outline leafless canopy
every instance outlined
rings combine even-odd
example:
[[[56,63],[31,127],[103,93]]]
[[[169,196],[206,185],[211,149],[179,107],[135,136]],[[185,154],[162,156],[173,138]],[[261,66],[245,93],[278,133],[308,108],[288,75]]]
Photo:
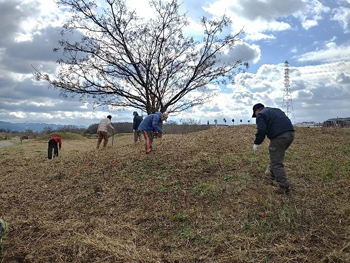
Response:
[[[230,50],[238,39],[239,34],[220,37],[231,22],[228,17],[224,16],[219,20],[213,21],[202,17],[203,37],[199,41],[189,37],[184,37],[183,28],[188,25],[187,16],[179,13],[179,5],[177,0],[166,2],[151,0],[150,4],[157,13],[149,21],[139,17],[134,11],[128,9],[124,0],[106,0],[97,2],[89,0],[60,0],[60,5],[67,8],[72,14],[70,21],[65,25],[62,31],[63,36],[70,32],[79,32],[83,37],[77,42],[62,40],[60,45],[64,53],[64,59],[58,60],[59,66],[57,74],[53,76],[45,72],[36,72],[37,79],[47,81],[50,86],[61,89],[63,95],[78,95],[92,99],[99,105],[110,105],[120,107],[133,107],[149,113],[157,111],[179,112],[203,103],[213,96],[213,92],[208,92],[208,84],[214,84],[221,83],[226,80],[232,80],[235,73],[241,69],[242,61],[236,61],[221,63],[220,58],[225,50]]]

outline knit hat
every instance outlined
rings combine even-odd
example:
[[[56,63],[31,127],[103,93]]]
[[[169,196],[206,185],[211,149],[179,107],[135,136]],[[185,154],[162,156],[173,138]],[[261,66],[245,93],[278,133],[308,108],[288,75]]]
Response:
[[[252,117],[255,118],[256,116],[255,111],[261,108],[264,108],[264,105],[260,103],[258,103],[254,105],[253,108],[253,113]]]

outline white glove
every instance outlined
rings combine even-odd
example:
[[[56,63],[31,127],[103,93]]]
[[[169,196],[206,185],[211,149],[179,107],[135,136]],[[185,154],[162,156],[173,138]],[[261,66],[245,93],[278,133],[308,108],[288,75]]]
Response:
[[[254,143],[253,148],[254,152],[257,152],[259,147],[259,145],[255,144]]]

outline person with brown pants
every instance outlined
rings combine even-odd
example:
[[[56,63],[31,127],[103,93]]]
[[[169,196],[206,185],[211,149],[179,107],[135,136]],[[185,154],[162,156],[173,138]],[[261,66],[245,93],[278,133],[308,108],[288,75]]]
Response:
[[[98,136],[97,149],[98,149],[102,141],[103,140],[104,140],[103,147],[106,147],[108,142],[108,128],[112,129],[114,132],[114,128],[111,123],[111,115],[108,115],[107,118],[103,119],[99,124],[97,131]]]
[[[253,149],[256,152],[266,136],[270,139],[269,151],[270,159],[269,167],[270,173],[269,179],[276,180],[279,185],[279,189],[275,192],[280,193],[284,193],[288,195],[290,192],[290,183],[287,178],[285,171],[284,164],[285,151],[289,148],[294,139],[295,131],[290,120],[283,111],[277,108],[273,108],[265,107],[263,104],[259,103],[253,106],[253,113],[252,118],[256,117],[257,131],[254,142]]]

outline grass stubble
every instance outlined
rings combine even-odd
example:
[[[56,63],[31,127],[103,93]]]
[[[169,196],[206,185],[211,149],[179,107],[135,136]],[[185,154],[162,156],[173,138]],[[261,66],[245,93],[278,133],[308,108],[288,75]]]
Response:
[[[44,262],[165,262],[233,262],[350,262],[350,190],[350,129],[297,128],[295,140],[286,155],[286,171],[293,185],[291,197],[278,195],[272,191],[277,187],[265,178],[264,174],[268,161],[268,139],[264,142],[258,153],[251,151],[256,127],[243,125],[232,127],[218,127],[204,131],[180,135],[166,135],[154,142],[155,153],[145,156],[142,143],[134,145],[132,135],[115,137],[113,147],[95,150],[96,140],[63,140],[63,147],[59,157],[50,161],[46,160],[47,142],[43,140],[26,140],[21,144],[0,149],[0,216],[9,223],[9,232],[3,239],[4,249],[0,262],[23,262],[27,263]]]

